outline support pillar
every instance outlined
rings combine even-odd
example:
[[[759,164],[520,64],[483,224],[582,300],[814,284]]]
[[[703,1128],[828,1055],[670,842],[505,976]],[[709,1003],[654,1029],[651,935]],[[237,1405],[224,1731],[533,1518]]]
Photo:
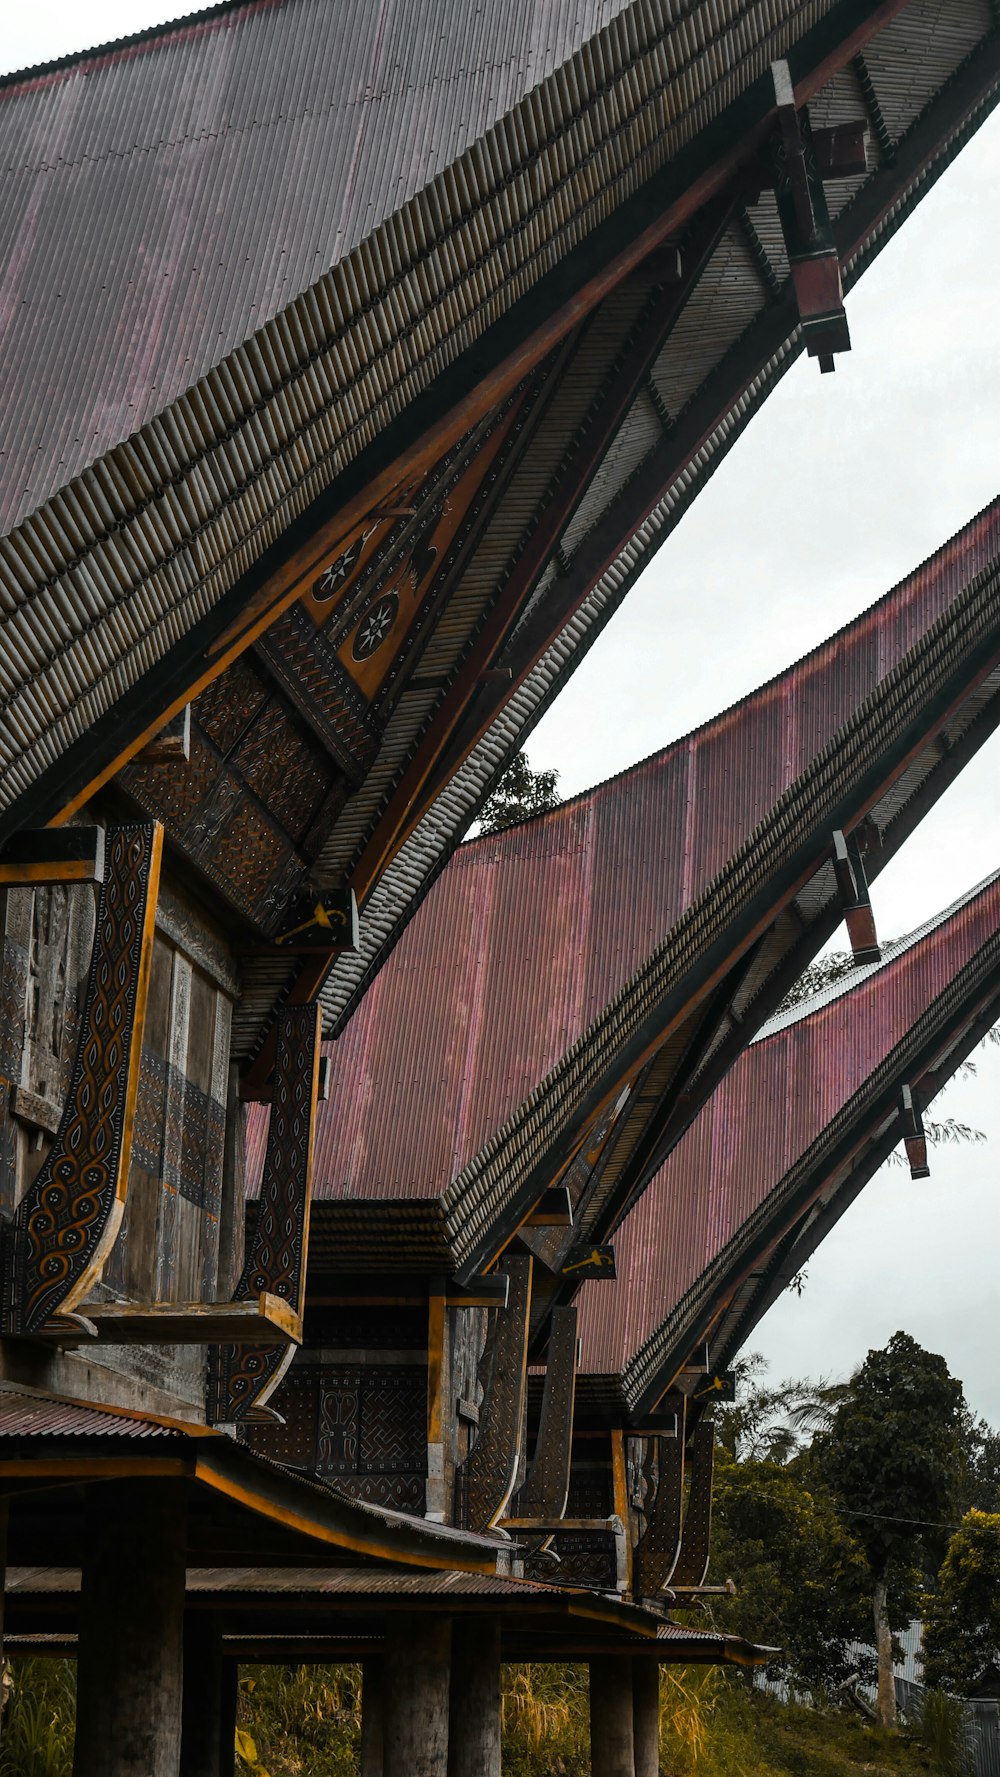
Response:
[[[183,1659],[183,1684],[180,1777],[219,1777],[223,1769],[223,1667],[221,1615],[213,1610],[189,1610],[185,1613]]]
[[[149,1479],[106,1483],[88,1490],[79,1628],[77,1714],[73,1777],[180,1777],[186,1527],[186,1498],[183,1482]]]
[[[234,1777],[235,1765],[235,1738],[237,1723],[238,1689],[239,1685],[239,1662],[230,1656],[224,1656],[222,1661],[219,1777]]]
[[[592,1777],[635,1777],[634,1746],[632,1661],[629,1655],[608,1654],[590,1661],[590,1712]]]
[[[384,1758],[383,1749],[383,1710],[384,1706],[383,1685],[384,1665],[381,1659],[370,1659],[362,1662],[362,1709],[360,1777],[383,1777]]]
[[[448,1777],[449,1703],[452,1629],[451,1618],[404,1614],[393,1620],[385,1638],[383,1734],[384,1777]]]
[[[462,1622],[453,1647],[448,1769],[449,1777],[501,1777],[501,1643],[500,1624],[497,1618],[471,1617]]]
[[[633,1656],[633,1721],[635,1777],[659,1777],[660,1770],[659,1751],[659,1663],[654,1657]]]

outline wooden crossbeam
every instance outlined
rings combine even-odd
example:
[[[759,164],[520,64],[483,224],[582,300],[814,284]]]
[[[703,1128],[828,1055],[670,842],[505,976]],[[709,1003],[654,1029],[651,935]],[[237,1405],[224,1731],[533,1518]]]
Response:
[[[446,1285],[445,1296],[448,1307],[483,1307],[503,1310],[508,1307],[510,1292],[510,1277],[506,1271],[496,1271],[472,1276],[467,1283],[450,1282]]]
[[[63,1345],[91,1344],[138,1345],[158,1344],[198,1345],[235,1338],[242,1343],[285,1346],[288,1342],[301,1343],[301,1319],[280,1297],[264,1292],[255,1300],[214,1303],[210,1302],[116,1303],[87,1304],[85,1313],[60,1321],[57,1316],[43,1326],[36,1335]]]
[[[105,833],[99,826],[68,826],[60,829],[27,829],[12,836],[0,851],[0,887],[29,887],[81,883],[103,884],[105,867]]]
[[[573,1223],[573,1207],[568,1188],[564,1186],[555,1186],[547,1189],[530,1214],[523,1225],[527,1227],[571,1227]]]

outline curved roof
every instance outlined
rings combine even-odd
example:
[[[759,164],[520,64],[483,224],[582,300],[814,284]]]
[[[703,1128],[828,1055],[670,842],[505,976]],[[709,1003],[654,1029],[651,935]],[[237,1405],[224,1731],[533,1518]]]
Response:
[[[743,1238],[770,1207],[775,1217],[774,1239],[782,1232],[783,1186],[838,1117],[853,1117],[857,1148],[871,1131],[873,1111],[866,1090],[896,1051],[901,1057],[911,1033],[958,982],[966,996],[969,1026],[980,1005],[985,970],[992,970],[992,994],[996,996],[1000,943],[1000,871],[919,930],[886,948],[882,963],[860,967],[810,999],[771,1020],[736,1063],[621,1226],[616,1237],[617,1282],[583,1285],[578,1300],[583,1373],[616,1375],[642,1368],[642,1353],[670,1318],[680,1319],[681,1304],[697,1298],[703,1313],[709,1294],[721,1305],[732,1295],[734,1274],[721,1263],[729,1252],[736,1266]],[[825,1156],[816,1159],[813,1191],[829,1186],[834,1175]],[[936,1091],[962,1059],[952,1032],[953,1059],[935,1078]],[[894,1087],[915,1081],[904,1070]]]
[[[320,1107],[315,1168],[317,1198],[408,1199],[440,1195],[588,1029],[796,781],[815,767],[831,740],[877,688],[891,683],[908,652],[995,563],[1000,549],[1000,502],[995,502],[919,569],[836,635],[731,709],[627,772],[541,817],[463,847],[448,866],[333,1050],[331,1100]],[[260,1165],[260,1115],[251,1129],[251,1174]]]
[[[6,420],[0,446],[0,532],[4,532],[95,459],[137,430],[348,254],[628,5],[628,0],[509,0],[501,7],[443,7],[437,0],[250,0],[222,6],[0,83],[0,263],[0,395]]]

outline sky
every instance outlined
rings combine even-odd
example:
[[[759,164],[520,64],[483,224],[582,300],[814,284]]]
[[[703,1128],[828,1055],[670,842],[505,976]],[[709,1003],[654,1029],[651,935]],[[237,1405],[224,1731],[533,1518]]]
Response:
[[[998,114],[983,127],[847,299],[853,349],[823,378],[812,361],[800,360],[768,400],[641,579],[531,739],[531,764],[559,769],[561,794],[574,794],[657,750],[757,686],[863,610],[1000,492],[1000,335],[996,287],[1000,266],[1000,118]],[[976,1078],[956,1081],[938,1101],[939,1109],[984,1131],[984,1144],[934,1150],[929,1181],[912,1182],[905,1167],[884,1167],[812,1259],[802,1296],[787,1294],[770,1310],[750,1342],[768,1361],[771,1377],[844,1375],[900,1327],[945,1356],[974,1409],[1000,1427],[1000,1368],[995,1363],[1000,1202],[1000,1047],[981,1051]],[[999,734],[983,749],[872,887],[879,933],[892,938],[916,926],[1000,866]],[[93,0],[88,8],[37,0],[30,7],[7,9],[0,48],[0,70],[24,68],[179,15],[179,8],[139,0]]]

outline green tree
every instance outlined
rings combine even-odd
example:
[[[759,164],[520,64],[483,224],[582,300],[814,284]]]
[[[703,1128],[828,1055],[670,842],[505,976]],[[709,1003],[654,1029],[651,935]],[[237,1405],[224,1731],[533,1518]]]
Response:
[[[898,1331],[884,1349],[871,1351],[851,1380],[850,1392],[833,1413],[829,1428],[815,1437],[809,1454],[812,1468],[840,1498],[869,1564],[878,1673],[878,1724],[892,1728],[896,1720],[889,1594],[890,1578],[916,1563],[933,1572],[943,1543],[935,1527],[951,1513],[961,1471],[960,1417],[964,1406],[961,1383],[951,1376],[944,1358],[926,1351],[908,1335]]]
[[[857,1664],[849,1652],[851,1642],[865,1637],[870,1587],[864,1549],[838,1514],[837,1501],[824,1485],[808,1486],[793,1465],[753,1458],[738,1463],[724,1450],[719,1450],[714,1491],[713,1570],[717,1579],[733,1578],[737,1591],[718,1611],[720,1626],[751,1639],[781,1646],[771,1666],[772,1675],[786,1677],[803,1689],[837,1686]]]
[[[983,1680],[1000,1672],[1000,1514],[973,1509],[966,1514],[959,1529],[951,1537],[940,1572],[937,1592],[928,1602],[925,1618],[924,1673],[926,1684],[940,1687],[963,1696],[970,1694]]]
[[[560,800],[557,792],[558,772],[554,770],[533,772],[525,752],[519,752],[500,778],[484,804],[479,819],[479,831],[483,834],[496,833],[557,806]]]

